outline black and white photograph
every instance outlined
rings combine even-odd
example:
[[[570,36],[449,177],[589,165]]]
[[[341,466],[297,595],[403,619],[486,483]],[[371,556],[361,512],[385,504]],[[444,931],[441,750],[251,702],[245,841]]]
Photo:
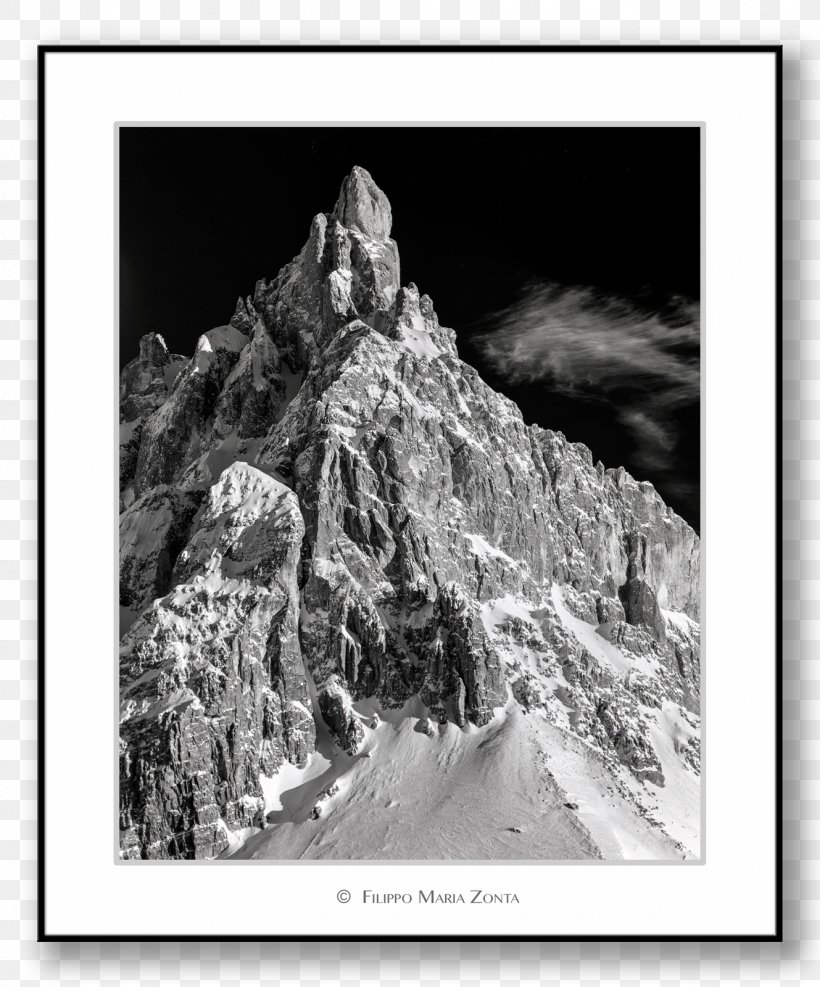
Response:
[[[701,129],[698,125],[420,126],[120,126],[116,136],[119,323],[119,859],[125,867],[148,861],[698,862],[702,857],[701,711]]]

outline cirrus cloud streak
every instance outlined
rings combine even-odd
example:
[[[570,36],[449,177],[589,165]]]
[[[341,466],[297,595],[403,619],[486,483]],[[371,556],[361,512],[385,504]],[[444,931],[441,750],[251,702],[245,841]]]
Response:
[[[679,427],[676,418],[682,409],[696,405],[700,397],[700,325],[698,305],[674,298],[659,312],[650,312],[629,301],[602,296],[589,288],[563,288],[549,284],[530,284],[514,304],[484,321],[484,327],[472,338],[485,359],[502,378],[514,384],[529,384],[541,381],[564,396],[606,403],[632,437],[635,462],[658,473],[668,473],[670,483],[687,481],[673,478]]]

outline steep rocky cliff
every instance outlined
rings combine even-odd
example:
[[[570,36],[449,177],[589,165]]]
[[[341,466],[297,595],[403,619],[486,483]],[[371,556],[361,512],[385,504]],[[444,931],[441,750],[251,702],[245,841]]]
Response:
[[[696,814],[699,761],[699,541],[692,529],[665,504],[651,485],[594,462],[589,450],[558,433],[525,424],[519,409],[458,358],[455,334],[440,324],[431,300],[412,283],[401,287],[389,202],[368,173],[357,167],[345,181],[333,213],[315,216],[302,253],[238,304],[228,324],[200,336],[192,358],[182,363],[151,333],[121,377],[121,603],[129,615],[121,649],[121,851],[126,858],[207,857],[225,852],[265,824],[264,791],[288,764],[301,769],[313,756],[317,733],[331,736],[343,759],[373,754],[379,715],[414,723],[422,743],[433,744],[449,730],[495,730],[499,715],[537,716],[552,731],[550,745],[580,745],[642,825],[654,824],[675,852],[697,853],[697,824],[677,825],[679,791],[690,792],[686,812]],[[558,769],[542,768],[545,783],[567,787]],[[600,857],[605,840],[595,836],[588,854]],[[663,794],[669,772],[675,773],[675,796]],[[592,807],[581,827],[597,829]]]

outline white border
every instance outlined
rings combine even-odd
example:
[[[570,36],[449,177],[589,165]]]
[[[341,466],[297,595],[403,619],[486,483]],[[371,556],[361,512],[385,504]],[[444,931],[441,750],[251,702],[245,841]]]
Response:
[[[46,612],[46,933],[58,935],[327,936],[551,936],[732,936],[773,934],[775,893],[775,721],[774,717],[775,583],[775,90],[773,53],[747,54],[723,53],[358,53],[51,53],[46,63]],[[613,867],[478,865],[468,867],[326,864],[322,867],[198,866],[114,866],[108,837],[110,809],[116,798],[111,770],[109,703],[117,670],[110,642],[116,638],[106,574],[116,550],[110,479],[116,472],[110,404],[115,351],[113,254],[114,124],[120,121],[349,122],[352,104],[338,92],[343,79],[350,92],[372,79],[367,100],[354,100],[357,121],[551,122],[705,121],[705,165],[704,394],[707,413],[704,455],[705,617],[709,659],[703,666],[709,756],[704,788],[709,855],[702,866]],[[478,887],[518,893],[520,906],[362,905],[361,890],[397,891],[430,887],[454,891]],[[335,893],[344,886],[354,894],[351,903],[338,904]]]

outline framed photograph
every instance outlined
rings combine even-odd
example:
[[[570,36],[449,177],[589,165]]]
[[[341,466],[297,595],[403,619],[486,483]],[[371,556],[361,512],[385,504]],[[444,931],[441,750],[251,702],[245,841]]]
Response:
[[[40,364],[41,368],[40,935],[43,940],[320,939],[780,939],[780,47],[719,48],[315,48],[47,47],[40,50]]]

